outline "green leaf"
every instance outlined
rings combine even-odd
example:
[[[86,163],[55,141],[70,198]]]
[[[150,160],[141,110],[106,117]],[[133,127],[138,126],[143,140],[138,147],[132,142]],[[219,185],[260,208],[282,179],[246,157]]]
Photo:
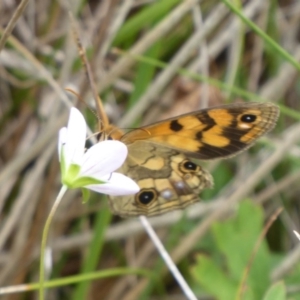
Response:
[[[155,66],[147,63],[142,62],[138,62],[136,76],[135,75],[134,85],[134,89],[130,96],[129,103],[128,101],[128,106],[129,108],[133,107],[136,103],[136,102],[146,90],[154,76],[156,68]],[[145,55],[149,57],[156,58],[162,45],[161,42],[157,42],[149,48],[145,54]]]
[[[83,201],[81,202],[86,203],[87,203],[90,197],[90,191],[88,189],[84,188],[80,189],[82,190]]]
[[[264,297],[263,300],[286,300],[286,288],[284,283],[282,282],[278,282],[274,284],[269,288]]]
[[[256,243],[263,229],[263,213],[261,208],[248,201],[246,201],[240,204],[238,212],[235,218],[224,222],[217,223],[212,227],[214,236],[219,249],[224,254],[229,273],[231,274],[233,280],[240,284],[243,274],[249,269],[247,276],[246,284],[249,290],[253,291],[256,299],[260,299],[265,291],[266,287],[269,286],[269,274],[271,266],[271,257],[266,244],[264,240],[260,245],[257,252],[255,252]],[[249,262],[252,258],[254,254],[254,258],[249,266]]]
[[[128,20],[124,23],[122,27],[119,31],[113,43],[115,47],[119,45],[135,36],[139,32],[144,28],[150,27],[153,23],[157,22],[172,10],[181,0],[162,0],[154,2],[150,5],[146,6],[135,14]]]
[[[216,264],[209,258],[203,255],[199,255],[196,259],[196,265],[192,269],[192,274],[196,281],[202,285],[205,289],[208,292],[219,300],[233,300],[236,293],[237,286],[226,274],[222,272]]]

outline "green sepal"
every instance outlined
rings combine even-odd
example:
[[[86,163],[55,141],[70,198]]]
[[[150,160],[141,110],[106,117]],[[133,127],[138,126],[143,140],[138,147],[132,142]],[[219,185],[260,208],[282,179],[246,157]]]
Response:
[[[80,167],[81,169],[80,165],[72,164],[71,164],[68,170],[68,177],[71,176],[69,177],[75,178],[77,177],[80,171]]]
[[[63,172],[62,173],[62,183],[65,185],[69,188],[75,188],[74,183],[76,183],[78,179],[77,178],[78,175],[80,171],[80,166],[75,164],[71,164],[68,169]],[[62,169],[65,169],[65,163],[61,162],[63,163]],[[78,187],[77,185],[76,187]]]
[[[82,202],[83,204],[87,203],[90,197],[90,191],[88,189],[84,188],[81,189],[82,193],[82,198],[83,198]]]
[[[71,188],[79,188],[84,187],[88,185],[94,185],[108,183],[105,181],[99,180],[92,177],[84,176],[86,177],[80,177],[74,180],[73,180]]]

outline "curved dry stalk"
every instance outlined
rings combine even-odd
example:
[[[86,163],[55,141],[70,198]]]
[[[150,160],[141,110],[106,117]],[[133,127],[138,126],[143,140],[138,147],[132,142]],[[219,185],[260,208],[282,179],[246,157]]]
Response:
[[[146,35],[137,42],[132,47],[129,51],[132,55],[138,55],[143,53],[152,45],[159,39],[173,29],[184,16],[187,13],[201,0],[188,0],[183,2],[179,5],[162,21],[153,29]],[[107,72],[103,78],[99,78],[99,83],[98,87],[100,92],[104,90],[109,86],[119,77],[125,72],[135,63],[135,59],[131,56],[123,56],[112,68],[109,72]]]
[[[239,24],[238,20],[232,15],[229,20],[225,23],[226,25],[220,31],[216,33],[215,38],[210,41],[208,46],[208,50],[209,56],[212,59],[216,58],[221,52],[229,46],[232,39],[232,32],[236,31]],[[261,10],[264,4],[265,3],[259,0],[255,0],[249,2],[243,9],[244,15],[248,17],[249,19],[253,19],[256,13]],[[188,69],[194,72],[196,71],[195,68],[200,62],[201,57],[198,57],[192,61],[189,65]]]
[[[197,57],[199,57],[199,64],[195,67],[197,68],[197,72],[208,78],[209,76],[209,61],[210,61],[208,53],[208,47],[206,39],[203,39],[202,43],[200,43]],[[201,91],[201,96],[199,95],[200,104],[199,105],[199,109],[208,107],[209,101],[209,86],[207,82],[202,82],[204,83],[199,83]],[[196,31],[200,31],[204,26],[204,22],[200,6],[196,6],[192,11],[194,23],[196,30]]]
[[[103,65],[103,60],[107,54],[110,47],[118,31],[123,24],[125,20],[125,19],[133,5],[135,1],[133,0],[125,0],[121,5],[117,14],[116,15],[115,19],[113,19],[113,23],[108,28],[107,33],[100,49],[99,54],[96,58],[95,65],[99,66],[99,70],[103,69],[102,63]]]
[[[165,69],[164,68],[139,100],[132,109],[131,108],[119,122],[120,127],[128,127],[137,116],[140,116],[163,89],[170,81],[176,73],[181,66],[186,63],[190,56],[207,35],[219,24],[228,12],[227,8],[221,3],[211,14],[207,20],[204,24],[202,28],[195,32],[187,41],[176,54]]]
[[[255,202],[258,204],[262,204],[266,202],[268,199],[272,199],[275,195],[280,193],[288,189],[290,189],[290,186],[298,182],[300,177],[300,170],[296,172],[291,174],[288,174],[277,181],[273,184],[271,184],[262,191],[257,194],[255,198]]]
[[[263,68],[263,58],[264,44],[263,40],[259,37],[255,36],[254,48],[251,54],[252,56],[252,62],[250,65],[250,73],[248,86],[248,90],[252,92],[256,92],[258,85],[261,72],[262,74]],[[269,8],[270,4],[268,1],[263,1],[264,5],[261,8],[259,12],[257,24],[258,24],[260,28],[264,29],[267,27],[268,17]]]
[[[12,17],[9,22],[2,34],[0,41],[0,53],[2,49],[3,49],[6,42],[10,35],[18,20],[24,11],[29,1],[30,0],[22,0],[20,4],[18,6]]]
[[[53,153],[53,150],[56,149],[56,145],[52,144],[44,153],[38,160],[34,169],[31,172],[31,176],[27,175],[27,176],[24,182],[22,191],[19,197],[17,198],[9,218],[6,223],[2,226],[0,234],[0,249],[3,249],[3,246],[9,236],[19,220],[23,212],[24,207],[26,206],[28,202],[31,198],[31,194],[36,187],[36,183],[41,176],[44,171],[45,167],[49,160],[49,159]]]
[[[277,76],[275,76],[271,79],[259,89],[259,93],[261,97],[270,100],[276,100],[276,101],[282,97],[287,91],[292,83],[293,79],[297,76],[298,76],[298,71],[292,66],[288,63],[283,63],[278,71]],[[300,60],[300,45],[298,44],[292,54],[295,59]]]
[[[44,130],[43,134],[38,137],[35,141],[32,146],[27,149],[26,153],[17,156],[8,163],[2,170],[0,174],[0,187],[5,184],[6,184],[7,178],[11,178],[17,174],[33,159],[45,149],[45,147],[49,145],[49,140],[55,140],[54,138],[57,134],[59,128],[60,128],[65,124],[68,114],[68,112],[64,113],[56,119],[56,123],[49,127]]]

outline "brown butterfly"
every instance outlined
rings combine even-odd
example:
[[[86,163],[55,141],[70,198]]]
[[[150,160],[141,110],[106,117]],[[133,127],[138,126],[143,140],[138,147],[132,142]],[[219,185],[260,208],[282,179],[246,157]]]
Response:
[[[199,194],[203,189],[212,187],[213,183],[212,176],[197,163],[193,159],[206,160],[230,157],[248,148],[260,137],[272,129],[275,125],[279,115],[279,110],[277,106],[271,103],[239,103],[210,108],[201,110],[138,128],[124,134],[121,130],[107,123],[101,133],[101,139],[113,139],[120,140],[128,146],[128,156],[124,164],[118,171],[133,179],[140,187],[140,192],[134,195],[109,197],[110,206],[114,214],[126,217],[142,215],[151,216],[160,214],[177,209],[181,209],[199,200]]]

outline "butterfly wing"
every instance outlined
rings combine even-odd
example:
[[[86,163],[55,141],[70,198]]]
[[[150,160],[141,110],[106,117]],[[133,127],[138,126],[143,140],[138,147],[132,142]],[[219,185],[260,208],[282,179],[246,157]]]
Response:
[[[124,135],[115,129],[110,131],[115,133],[112,138],[119,139],[128,146],[128,156],[126,161],[119,171],[125,174],[137,182],[141,189],[136,195],[109,198],[111,208],[114,213],[125,217],[141,215],[152,216],[176,209],[181,209],[199,200],[198,194],[204,189],[211,187],[213,183],[212,176],[189,158],[206,159],[222,158],[234,155],[244,150],[250,146],[261,136],[269,131],[275,126],[279,113],[278,107],[270,103],[251,103],[240,103],[211,108],[180,116],[150,125],[136,129]]]
[[[279,110],[277,106],[271,103],[260,103],[253,102],[249,103],[239,103],[221,106],[214,108],[209,108],[192,113],[183,115],[147,126],[136,129],[124,135],[121,140],[128,145],[138,140],[146,140],[153,143],[170,148],[175,149],[191,157],[199,159],[211,159],[227,157],[244,150],[253,144],[258,138],[272,129],[275,125],[279,115]]]
[[[160,214],[177,209],[181,209],[199,200],[199,194],[203,189],[211,187],[213,181],[211,175],[200,166],[186,157],[185,155],[175,150],[164,147],[157,146],[157,145],[147,141],[138,141],[128,145],[129,154],[125,164],[118,171],[125,174],[137,182],[141,189],[139,194],[119,197],[109,197],[110,207],[115,214],[125,217],[141,215],[145,215],[150,216]]]

